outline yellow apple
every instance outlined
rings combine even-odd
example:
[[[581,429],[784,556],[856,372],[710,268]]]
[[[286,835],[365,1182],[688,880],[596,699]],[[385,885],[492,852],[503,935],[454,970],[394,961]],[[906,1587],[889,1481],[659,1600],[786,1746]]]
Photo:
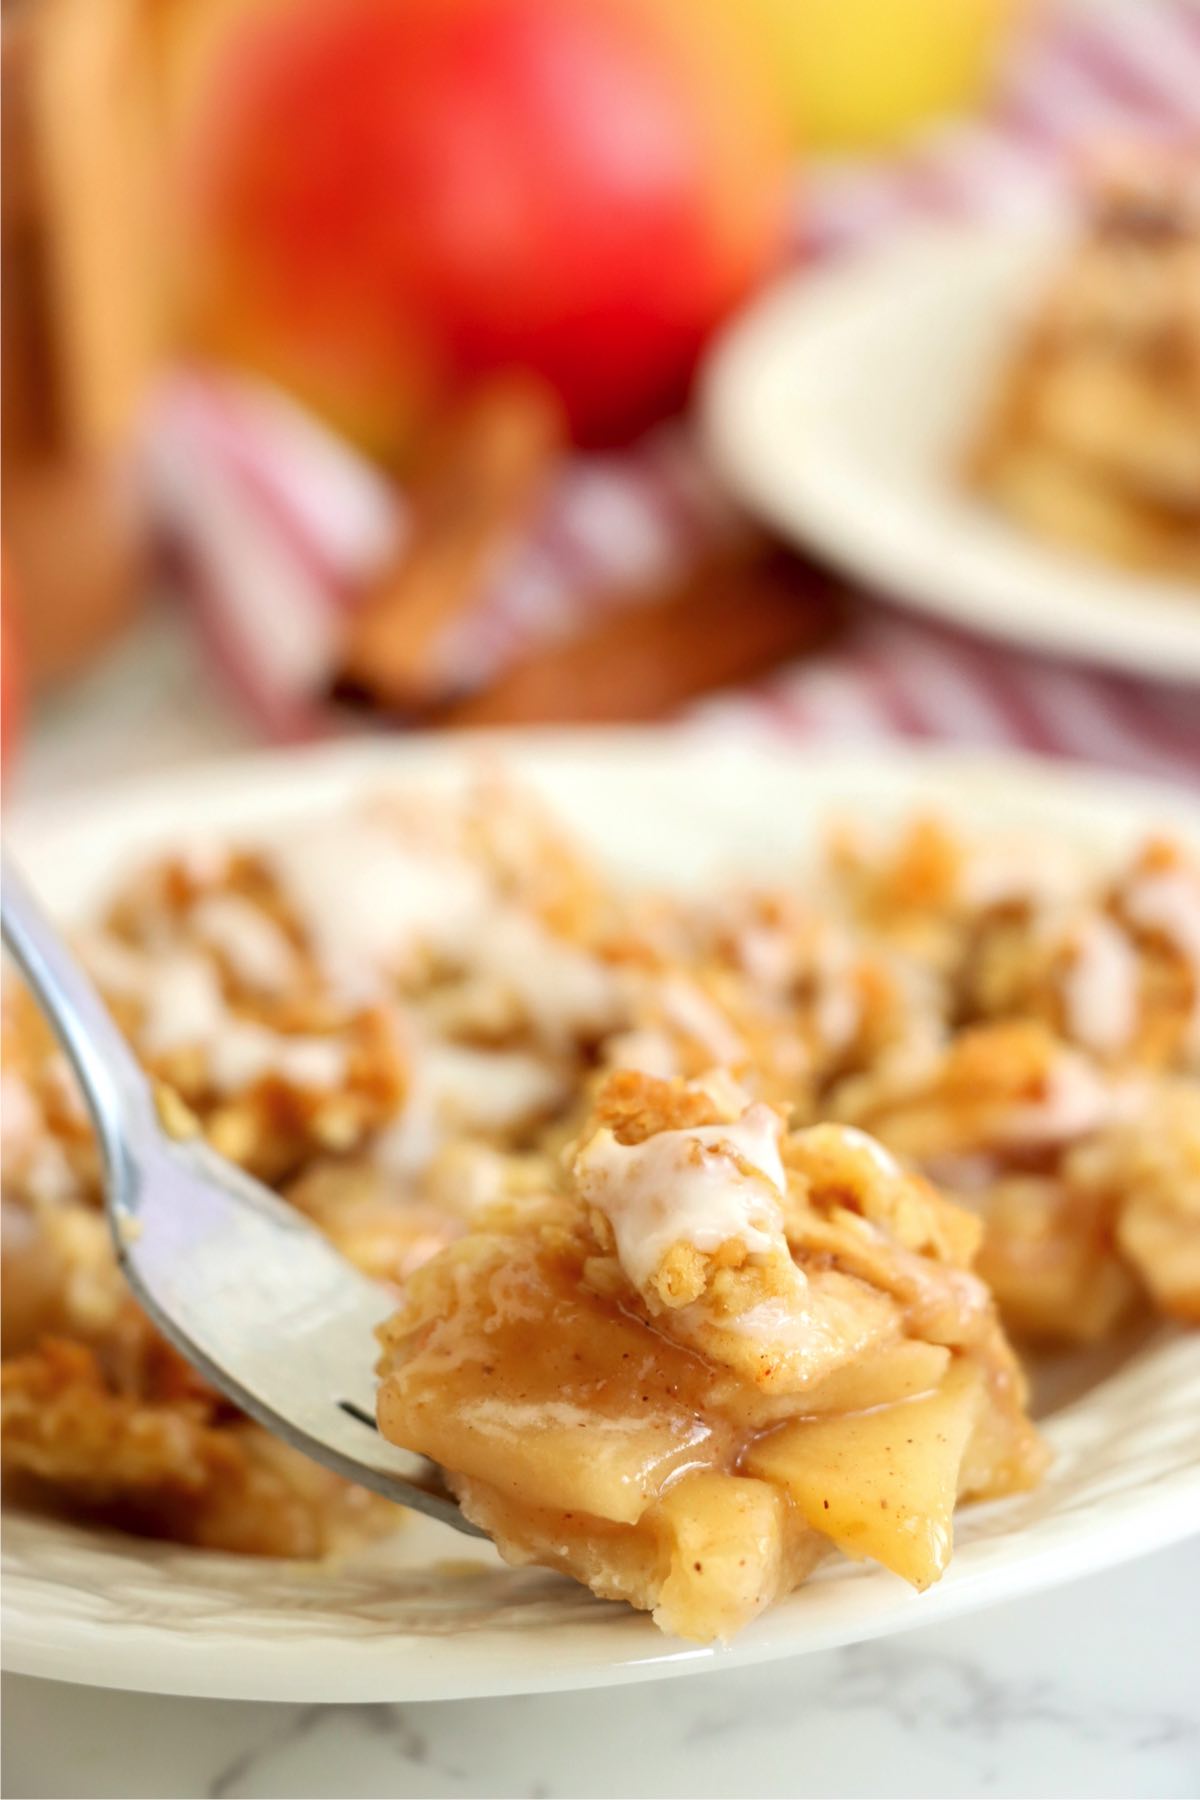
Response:
[[[855,150],[889,146],[925,120],[971,108],[984,97],[1002,51],[1028,0],[746,0],[748,12],[758,13],[800,142],[820,150]]]

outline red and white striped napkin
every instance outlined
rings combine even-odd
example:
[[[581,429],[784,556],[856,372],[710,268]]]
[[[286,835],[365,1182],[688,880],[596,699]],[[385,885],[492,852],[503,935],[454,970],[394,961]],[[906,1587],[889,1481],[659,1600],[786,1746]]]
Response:
[[[283,740],[333,729],[319,699],[330,673],[342,613],[403,528],[393,492],[372,466],[279,393],[216,371],[187,369],[165,380],[149,410],[144,467],[155,512],[205,642],[265,734]],[[1057,10],[1019,59],[988,118],[942,127],[896,162],[818,171],[805,181],[803,233],[807,255],[847,255],[920,218],[1005,219],[1038,212],[1072,181],[1079,147],[1095,139],[1200,133],[1200,0],[1094,0]],[[703,702],[691,718],[785,732],[812,740],[861,742],[899,737],[1022,747],[1200,784],[1200,699],[1191,691],[1050,662],[909,617],[863,595],[847,633],[827,652],[783,669],[762,684]],[[567,467],[522,552],[442,650],[460,678],[482,682],[531,647],[572,632],[599,601],[678,562],[712,537],[726,511],[682,425],[665,429],[620,457],[577,457]]]

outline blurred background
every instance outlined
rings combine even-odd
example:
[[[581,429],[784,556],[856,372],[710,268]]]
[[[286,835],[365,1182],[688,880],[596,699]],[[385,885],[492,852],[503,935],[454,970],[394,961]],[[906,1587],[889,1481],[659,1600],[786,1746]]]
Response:
[[[1023,745],[1200,780],[1200,702],[1189,692],[1056,664],[909,618],[741,517],[708,467],[689,411],[698,368],[723,326],[784,270],[815,271],[875,249],[929,217],[998,225],[1078,206],[1097,159],[1171,157],[1172,216],[1140,186],[1120,221],[1121,257],[1104,262],[1105,305],[1127,312],[1166,240],[1192,245],[1166,331],[1191,354],[1200,338],[1196,160],[1200,134],[1200,0],[7,0],[3,8],[3,689],[8,790],[27,797],[220,749],[374,730],[677,718],[844,742],[900,736]],[[1200,397],[1172,403],[1170,530],[1186,570],[1200,552]],[[1068,421],[1098,469],[1096,414],[1086,403]],[[1125,384],[1110,433],[1127,440],[1141,415]]]

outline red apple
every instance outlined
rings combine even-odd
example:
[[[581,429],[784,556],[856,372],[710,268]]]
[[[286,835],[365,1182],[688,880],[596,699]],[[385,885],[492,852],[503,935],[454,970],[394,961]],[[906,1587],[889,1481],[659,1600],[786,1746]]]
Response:
[[[328,400],[344,415],[418,412],[451,381],[506,365],[544,374],[561,393],[578,436],[587,441],[622,439],[680,404],[701,346],[716,324],[761,276],[779,247],[788,162],[772,88],[722,6],[705,0],[321,0],[253,20],[228,44],[190,166],[200,289],[207,332]]]

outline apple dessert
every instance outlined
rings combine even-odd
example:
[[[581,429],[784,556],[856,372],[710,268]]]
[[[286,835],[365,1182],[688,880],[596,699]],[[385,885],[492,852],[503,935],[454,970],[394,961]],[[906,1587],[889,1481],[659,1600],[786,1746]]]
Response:
[[[1040,536],[1113,563],[1185,577],[1200,577],[1200,174],[1194,157],[1147,151],[1098,171],[1083,237],[1057,271],[1025,331],[971,461],[971,481],[1013,519]]]
[[[1159,835],[1104,859],[921,816],[881,830],[842,819],[803,870],[658,894],[615,883],[530,799],[489,778],[461,792],[400,793],[237,844],[193,844],[129,873],[78,944],[137,1056],[188,1105],[213,1146],[272,1186],[396,1298],[383,1352],[379,1415],[386,1433],[444,1463],[463,1503],[513,1559],[549,1563],[695,1637],[726,1636],[835,1549],[872,1558],[923,1586],[945,1566],[956,1500],[1010,1492],[1035,1480],[1042,1460],[1007,1341],[1091,1342],[1152,1311],[1200,1324],[1200,865],[1185,844]],[[306,1462],[239,1415],[166,1345],[127,1291],[108,1238],[93,1134],[65,1062],[27,993],[6,980],[3,1011],[3,1457],[6,1499],[208,1548],[313,1558],[393,1527],[399,1512]]]
[[[875,1560],[924,1589],[949,1561],[957,1498],[1009,1493],[1037,1482],[1044,1454],[1023,1410],[1024,1385],[985,1286],[969,1271],[979,1226],[853,1127],[820,1126],[789,1132],[780,1113],[718,1071],[688,1082],[619,1071],[607,1077],[563,1164],[563,1180],[543,1193],[496,1199],[463,1237],[417,1270],[383,1336],[378,1422],[386,1436],[440,1461],[468,1517],[483,1526],[509,1561],[545,1563],[653,1614],[662,1629],[693,1639],[727,1638],[801,1581],[830,1549]]]

